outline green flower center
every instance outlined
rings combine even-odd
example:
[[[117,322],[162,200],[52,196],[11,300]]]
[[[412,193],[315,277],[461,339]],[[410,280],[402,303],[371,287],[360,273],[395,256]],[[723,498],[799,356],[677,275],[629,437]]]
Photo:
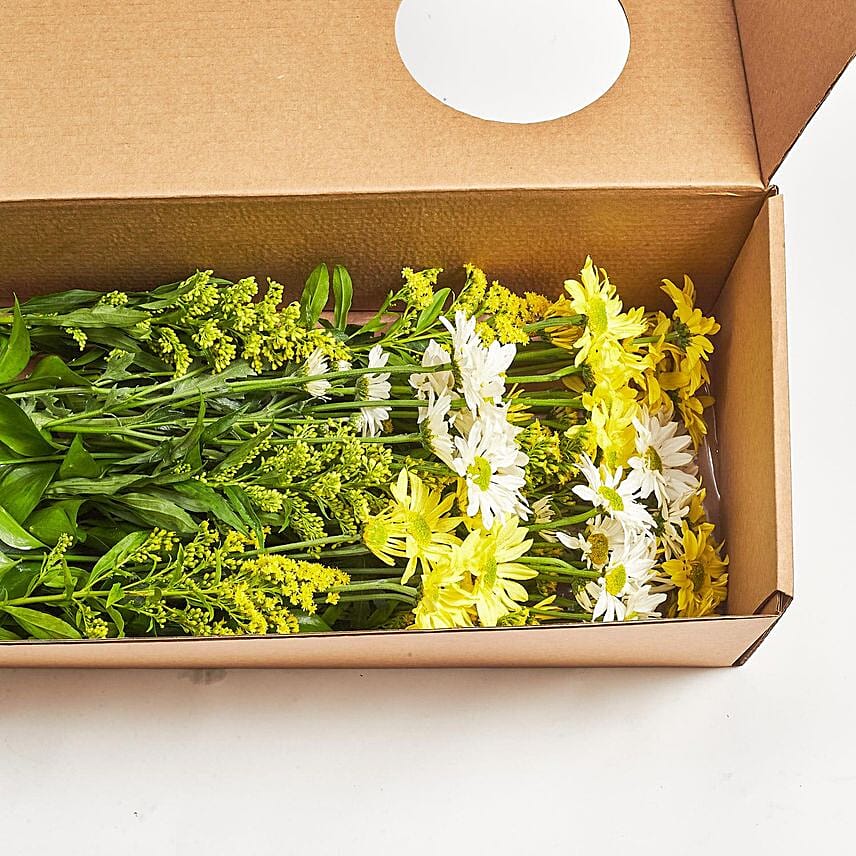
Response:
[[[389,540],[390,534],[389,527],[385,521],[379,518],[375,518],[367,523],[363,533],[363,541],[374,553],[384,548]]]
[[[706,578],[706,574],[704,564],[700,561],[693,561],[690,565],[690,570],[688,576],[691,582],[694,591],[699,591],[703,588]]]
[[[483,457],[479,456],[475,456],[473,464],[468,468],[467,473],[477,487],[481,490],[486,492],[490,486],[492,474],[492,469],[490,463]]]
[[[605,302],[600,296],[593,296],[588,300],[587,307],[587,325],[594,335],[598,336],[604,334],[608,328],[608,321]]]
[[[610,508],[614,511],[624,511],[624,502],[621,496],[614,488],[603,485],[598,488],[598,495],[605,499]]]
[[[653,471],[662,472],[663,466],[661,458],[656,450],[653,446],[649,446],[643,456],[645,464],[648,469]]]
[[[624,589],[627,581],[627,574],[624,565],[618,565],[611,568],[606,574],[604,579],[606,591],[613,596],[619,596]]]
[[[588,537],[589,551],[589,556],[592,563],[597,566],[601,566],[605,564],[608,558],[609,546],[609,542],[606,536],[601,533],[593,533]]]
[[[498,570],[495,554],[491,553],[481,564],[481,576],[484,586],[489,589],[493,589],[496,583]]]
[[[408,533],[416,542],[419,547],[423,548],[429,545],[432,539],[432,532],[430,527],[424,516],[412,511],[408,516],[407,523]]]

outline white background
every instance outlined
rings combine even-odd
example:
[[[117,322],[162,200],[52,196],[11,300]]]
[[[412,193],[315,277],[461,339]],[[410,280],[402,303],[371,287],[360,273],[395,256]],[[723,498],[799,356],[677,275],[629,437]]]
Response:
[[[797,600],[749,664],[737,670],[457,671],[409,672],[0,672],[0,847],[7,854],[158,854],[567,853],[617,852],[619,845],[641,854],[804,853],[846,853],[856,794],[854,611],[853,485],[856,481],[854,348],[856,69],[849,70],[776,177],[786,193]]]

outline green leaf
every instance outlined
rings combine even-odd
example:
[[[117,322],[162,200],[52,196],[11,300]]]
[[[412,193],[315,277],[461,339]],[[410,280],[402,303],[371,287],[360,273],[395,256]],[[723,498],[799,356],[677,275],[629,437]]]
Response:
[[[257,446],[265,442],[272,432],[272,427],[269,426],[253,436],[249,438],[236,448],[214,468],[213,472],[217,473],[239,467],[253,454]]]
[[[10,398],[0,394],[0,441],[17,453],[29,457],[35,457],[53,454],[54,449],[39,431],[26,413]]]
[[[323,619],[316,615],[298,614],[298,622],[299,626],[298,633],[323,633],[332,632],[332,629]]]
[[[173,489],[178,493],[197,502],[199,511],[208,511],[232,528],[244,534],[249,530],[242,519],[232,508],[229,503],[212,488],[195,480],[189,480],[173,485]]]
[[[53,326],[87,328],[106,327],[130,328],[152,317],[148,312],[103,304],[88,308],[81,308],[65,314],[40,320],[42,324]]]
[[[12,467],[5,472],[0,480],[0,498],[6,511],[21,524],[36,507],[57,471],[57,465],[49,463],[41,463],[29,464],[25,463]]]
[[[353,293],[353,287],[351,278],[346,268],[337,264],[334,268],[332,282],[335,303],[333,324],[336,329],[344,331],[347,325],[348,314],[352,305]]]
[[[74,478],[58,480],[51,485],[49,496],[75,496],[82,493],[86,498],[100,496],[111,496],[123,489],[132,485],[140,483],[145,480],[143,476],[130,474],[125,474],[98,478]]]
[[[0,641],[12,641],[21,640],[21,637],[13,632],[4,628],[0,627]]]
[[[86,478],[96,478],[104,472],[102,467],[85,448],[80,434],[76,434],[60,467],[59,474],[59,479],[68,479],[81,477]]]
[[[24,529],[4,507],[0,505],[0,541],[15,549],[24,550],[43,548],[44,544]]]
[[[48,355],[39,360],[34,369],[28,377],[15,385],[15,391],[21,391],[70,387],[91,387],[90,381],[67,366],[65,362],[57,355]]]
[[[120,569],[126,560],[137,551],[148,538],[148,533],[144,531],[136,531],[125,536],[97,561],[91,572],[86,586],[91,587],[99,580],[114,570]]]
[[[329,295],[329,272],[326,264],[322,264],[314,269],[307,280],[300,302],[300,323],[307,328],[313,328],[317,323],[327,303]]]
[[[145,525],[152,527],[159,527],[168,531],[189,534],[196,533],[197,526],[193,519],[180,506],[166,499],[142,493],[129,493],[114,497],[114,502],[134,512],[134,519]]]
[[[26,632],[35,638],[44,639],[77,639],[82,638],[77,629],[60,618],[31,608],[6,605],[0,605],[1,609],[13,618],[22,628]]]
[[[7,383],[16,379],[26,367],[31,357],[29,332],[22,316],[19,304],[16,299],[13,314],[13,322],[10,336],[0,355],[0,384]]]
[[[65,313],[94,302],[102,296],[97,292],[90,290],[71,289],[66,291],[31,298],[21,306],[24,315],[35,314],[43,314],[48,315]]]
[[[234,485],[228,485],[224,487],[224,491],[232,508],[240,517],[245,522],[247,526],[253,530],[259,545],[264,544],[264,537],[263,528],[260,520],[250,499],[242,489]]]
[[[58,542],[61,535],[68,534],[78,540],[77,517],[78,511],[84,500],[80,499],[70,499],[60,501],[34,511],[26,520],[25,526],[30,533],[41,540],[46,544],[52,546]]]
[[[106,603],[107,608],[109,608],[120,601],[124,596],[124,590],[119,582],[114,583],[109,592]]]
[[[443,310],[445,302],[451,293],[451,289],[447,288],[443,288],[435,294],[434,298],[431,303],[422,310],[418,318],[414,329],[414,333],[421,333],[430,328],[436,321]]]

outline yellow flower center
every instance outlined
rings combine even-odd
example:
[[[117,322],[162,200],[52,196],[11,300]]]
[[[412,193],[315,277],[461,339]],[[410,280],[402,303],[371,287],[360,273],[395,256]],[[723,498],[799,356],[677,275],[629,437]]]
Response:
[[[409,535],[416,541],[417,545],[421,548],[427,547],[431,543],[432,537],[432,532],[430,527],[424,516],[415,512],[409,512],[407,519],[407,530]]]
[[[621,496],[614,488],[603,485],[598,488],[598,495],[606,500],[610,508],[614,511],[624,511],[624,502]]]
[[[589,551],[589,556],[592,563],[597,566],[601,566],[605,564],[608,558],[609,546],[609,542],[606,536],[601,533],[593,533],[588,537]]]
[[[604,579],[606,591],[613,596],[619,596],[625,587],[627,580],[626,568],[622,565],[618,565],[611,568],[607,573]]]
[[[662,472],[663,468],[662,461],[658,453],[654,447],[649,446],[644,455],[644,461],[647,468],[653,471]]]
[[[699,560],[691,562],[688,577],[692,585],[693,590],[697,592],[703,588],[706,578],[706,573],[704,564]]]
[[[483,456],[475,456],[473,463],[468,469],[467,473],[477,487],[483,491],[487,491],[490,486],[492,474],[492,469],[490,464]]]
[[[604,334],[608,328],[608,320],[605,301],[600,296],[592,296],[587,303],[587,325],[594,335],[598,336]]]

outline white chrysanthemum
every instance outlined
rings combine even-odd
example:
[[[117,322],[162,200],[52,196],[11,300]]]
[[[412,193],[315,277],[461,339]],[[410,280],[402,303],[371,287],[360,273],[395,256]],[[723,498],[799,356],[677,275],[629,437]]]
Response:
[[[689,501],[693,494],[680,497],[661,508],[662,522],[659,535],[661,545],[663,549],[663,558],[667,560],[682,554],[684,550],[682,523],[689,513]]]
[[[540,525],[548,524],[555,519],[555,512],[552,506],[552,497],[548,495],[539,499],[532,503],[531,508],[534,523]],[[553,543],[557,541],[559,533],[546,529],[538,530],[538,535],[545,541]]]
[[[626,480],[644,499],[654,494],[661,506],[694,492],[699,486],[698,480],[691,470],[694,459],[689,435],[678,433],[679,426],[677,422],[669,422],[662,424],[659,418],[643,412],[641,418],[634,418],[633,423],[636,430],[636,443],[637,455],[629,459],[630,470]]]
[[[386,400],[390,398],[391,386],[389,382],[390,373],[366,374],[360,377],[358,384],[358,396],[364,400],[373,401]],[[383,424],[389,417],[389,408],[378,406],[360,408],[359,418],[361,431],[364,436],[376,436],[381,433]],[[387,363],[390,355],[384,352],[380,345],[376,345],[369,351],[368,368],[383,368]]]
[[[572,535],[562,532],[557,533],[558,540],[568,549],[580,551],[585,562],[592,568],[599,569],[605,566],[611,553],[623,551],[625,543],[625,531],[620,522],[608,516],[598,515],[588,521],[585,530],[578,535]]]
[[[613,474],[604,467],[602,471],[596,467],[588,456],[583,454],[580,470],[589,484],[573,486],[573,490],[580,498],[596,507],[604,509],[609,516],[621,523],[626,532],[653,527],[654,521],[647,509],[637,501],[637,490],[626,479],[622,482],[622,469],[618,468]]]
[[[653,593],[650,585],[638,585],[631,581],[628,592],[624,598],[625,610],[624,620],[639,620],[662,617],[658,608],[667,598],[666,593]]]
[[[525,484],[524,467],[528,462],[528,457],[496,431],[492,424],[477,420],[465,437],[456,437],[455,441],[459,455],[453,462],[453,467],[460,477],[465,479],[467,490],[467,513],[470,517],[481,513],[483,526],[489,530],[495,518],[504,519],[509,515],[515,515],[523,519],[528,517],[529,510],[520,492]]]
[[[352,370],[352,363],[347,360],[342,359],[337,361],[337,370],[341,372],[348,371]]]
[[[651,537],[638,539],[618,553],[612,555],[599,580],[590,582],[578,593],[577,598],[583,607],[592,611],[592,620],[615,621],[623,621],[627,616],[628,611],[624,598],[635,593],[650,580],[654,563],[654,542]]]
[[[438,397],[452,393],[454,386],[454,377],[451,369],[433,372],[421,373],[415,373],[410,376],[410,385],[417,391],[419,398],[426,398],[433,394]],[[429,342],[423,355],[421,363],[422,367],[427,368],[451,363],[452,358],[448,351],[432,339]]]
[[[495,341],[485,348],[475,331],[475,318],[467,318],[465,312],[457,311],[454,326],[446,318],[440,318],[452,335],[454,364],[460,389],[471,411],[478,415],[485,403],[500,404],[505,391],[505,374],[516,356],[516,346],[512,344],[503,345]]]
[[[329,372],[329,365],[327,360],[322,351],[317,347],[309,356],[306,361],[303,368],[303,373],[308,376],[314,377],[324,375]],[[312,397],[319,398],[323,398],[331,387],[330,382],[321,378],[310,381],[305,384],[305,390]]]
[[[451,432],[448,418],[451,405],[451,397],[447,394],[436,396],[430,391],[427,407],[419,408],[418,420],[424,441],[435,455],[449,467],[453,467],[453,461],[455,454],[455,445]]]

